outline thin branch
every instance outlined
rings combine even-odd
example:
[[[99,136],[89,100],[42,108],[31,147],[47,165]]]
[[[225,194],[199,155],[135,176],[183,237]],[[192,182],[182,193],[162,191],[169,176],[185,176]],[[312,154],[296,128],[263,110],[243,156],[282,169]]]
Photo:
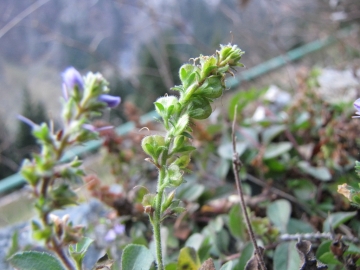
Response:
[[[328,232],[324,232],[322,233],[318,232],[316,233],[311,233],[299,234],[301,233],[293,234],[284,234],[279,237],[279,240],[282,241],[298,241],[299,239],[304,240],[304,239],[308,240],[323,239],[328,239],[332,240],[334,239],[334,235],[332,233]],[[359,239],[355,237],[351,237],[343,236],[341,238],[342,240],[351,242],[355,243],[359,243]]]
[[[25,18],[42,6],[51,0],[39,0],[28,7],[16,16],[11,20],[5,26],[0,29],[0,39],[9,31],[19,23]]]
[[[257,259],[261,270],[266,270],[266,267],[262,257],[262,253],[259,248],[257,244],[248,213],[246,207],[243,192],[241,181],[240,182],[239,176],[241,165],[242,165],[237,152],[236,151],[236,144],[235,129],[237,110],[237,106],[235,106],[234,121],[233,119],[232,130],[232,134],[233,156],[233,168],[238,195],[240,199],[240,203],[245,220],[249,234],[255,250]]]

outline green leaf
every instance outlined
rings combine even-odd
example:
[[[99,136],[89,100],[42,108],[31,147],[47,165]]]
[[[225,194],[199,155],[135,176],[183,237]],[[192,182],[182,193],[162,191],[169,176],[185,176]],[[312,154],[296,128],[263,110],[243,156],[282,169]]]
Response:
[[[159,102],[154,102],[154,103],[156,107],[156,111],[157,111],[159,115],[163,115],[164,113],[164,106]]]
[[[287,226],[287,231],[289,234],[304,233],[312,233],[315,231],[313,227],[307,222],[301,220],[290,218],[288,223]]]
[[[202,73],[202,78],[209,76],[209,75],[213,69],[217,68],[216,62],[217,62],[216,58],[214,56],[210,56],[212,57],[202,58],[200,59],[201,63]]]
[[[352,218],[352,217],[356,216],[357,212],[355,211],[353,212],[340,212],[334,213],[329,215],[324,222],[323,227],[323,231],[326,232],[330,232],[331,230],[332,229],[330,228],[335,229],[340,225],[346,222]]]
[[[208,118],[211,114],[212,113],[212,109],[210,103],[208,99],[198,96],[193,98],[192,98],[190,103],[188,107],[188,111],[190,118],[199,119],[204,119]]]
[[[327,252],[325,253],[319,258],[318,258],[322,263],[327,264],[341,265],[341,262],[340,262],[336,259],[334,254],[331,252]]]
[[[300,258],[297,251],[295,246],[296,242],[287,242],[285,243],[281,243],[276,247],[273,259],[274,261],[274,269],[279,270],[299,270],[300,263]]]
[[[275,201],[270,204],[269,205],[267,209],[267,215],[270,220],[275,226],[279,228],[282,233],[286,233],[289,220],[291,212],[291,205],[287,200],[281,199],[276,201]]]
[[[180,79],[183,85],[183,88],[186,90],[191,84],[195,82],[196,78],[196,73],[200,71],[201,70],[197,67],[190,64],[185,64],[180,68],[179,75]]]
[[[185,115],[181,116],[177,122],[176,127],[174,129],[174,136],[181,135],[185,130],[188,125],[189,121],[189,115],[187,114],[183,114]]]
[[[246,238],[246,226],[244,222],[243,221],[242,211],[240,210],[240,206],[239,204],[235,204],[231,209],[229,213],[229,228],[232,235],[242,240],[245,240]]]
[[[219,250],[219,251],[223,253],[227,253],[229,246],[230,241],[230,237],[227,231],[223,229],[220,230],[220,231],[215,234],[215,239],[214,241],[216,246]]]
[[[154,261],[154,258],[150,250],[144,246],[140,245],[130,244],[128,245],[127,245],[123,251],[121,266],[122,264],[122,269],[131,270],[138,270],[140,269],[145,270],[149,270],[151,266]]]
[[[197,147],[189,146],[185,146],[177,148],[175,152],[178,153],[189,152],[197,149],[195,148]]]
[[[32,132],[34,137],[38,139],[40,141],[47,142],[45,143],[49,143],[51,142],[51,138],[49,129],[46,123],[43,123],[39,126],[37,126],[33,128]]]
[[[360,248],[354,244],[352,243],[348,243],[348,248],[345,252],[344,254],[345,256],[349,254],[360,254]]]
[[[205,189],[205,188],[203,185],[191,183],[187,183],[182,185],[177,189],[177,197],[180,199],[185,199],[188,201],[195,201],[201,196]]]
[[[224,158],[222,159],[232,160],[233,158],[233,149],[232,144],[233,143],[230,142],[220,145],[217,151],[220,157]],[[239,156],[240,156],[246,151],[247,147],[247,143],[245,142],[237,142],[236,145],[236,150]]]
[[[173,262],[169,264],[168,263],[165,267],[165,270],[177,270],[177,263]]]
[[[316,194],[317,188],[312,182],[306,179],[295,179],[297,180],[292,180],[288,181],[289,185],[289,187],[294,193],[297,198],[303,201],[306,201],[314,199]]]
[[[228,112],[230,120],[234,120],[233,119],[235,111],[235,106],[237,105],[238,110],[237,114],[241,114],[241,111],[252,101],[256,100],[268,90],[266,89],[261,89],[263,90],[255,89],[254,88],[246,91],[240,91],[232,97],[228,106]]]
[[[239,270],[244,270],[247,263],[251,258],[254,252],[254,248],[252,243],[250,242],[248,243],[247,243],[241,253],[238,264],[236,265],[234,269]]]
[[[17,252],[19,251],[19,234],[18,230],[16,230],[13,235],[11,239],[11,245],[6,255],[6,259],[10,258],[13,255]]]
[[[281,142],[277,143],[272,143],[267,146],[265,150],[265,152],[263,158],[265,160],[277,157],[287,152],[292,148],[292,144],[289,142]]]
[[[189,237],[185,243],[186,248],[187,247],[191,247],[198,251],[204,240],[204,238],[206,237],[199,233],[194,233]]]
[[[268,144],[276,137],[281,133],[286,130],[286,126],[284,125],[274,125],[276,126],[272,126],[266,129],[262,132],[262,142],[266,145]]]
[[[332,243],[332,240],[327,240],[323,242],[319,245],[319,246],[316,251],[316,257],[319,259],[324,253],[325,255],[325,253],[330,251],[330,247]]]
[[[86,237],[83,237],[77,244],[69,246],[70,255],[71,255],[78,264],[79,265],[83,264],[82,263],[82,261],[85,255],[87,250],[94,240],[90,238]]]
[[[64,270],[64,268],[58,259],[54,257],[54,256],[47,253],[34,251],[25,251],[27,252],[18,253],[12,256],[9,260],[12,266],[13,266],[19,270],[50,270],[48,269],[55,270]]]
[[[228,262],[221,267],[220,270],[232,270],[233,268],[233,261],[230,261]]]
[[[178,268],[176,269],[187,270],[195,270],[199,269],[201,265],[198,255],[193,247],[185,247],[181,249],[180,252],[178,259]]]
[[[310,113],[305,111],[306,112],[302,112],[296,119],[293,125],[293,128],[296,129],[303,129],[307,128],[310,124],[309,122],[310,118]]]
[[[205,97],[210,99],[214,99],[219,97],[221,96],[223,92],[223,88],[224,88],[221,81],[222,76],[212,76],[208,78],[207,78],[203,84],[198,88],[194,94],[195,95],[197,95]]]
[[[310,175],[319,180],[323,181],[327,181],[331,180],[332,176],[328,168],[324,167],[312,167],[308,162],[304,161],[300,161],[297,165],[302,171]]]
[[[198,255],[200,259],[200,261],[204,261],[208,258],[210,257],[210,251],[212,248],[212,243],[211,236],[208,236],[203,240],[201,245],[199,249],[198,250]]]

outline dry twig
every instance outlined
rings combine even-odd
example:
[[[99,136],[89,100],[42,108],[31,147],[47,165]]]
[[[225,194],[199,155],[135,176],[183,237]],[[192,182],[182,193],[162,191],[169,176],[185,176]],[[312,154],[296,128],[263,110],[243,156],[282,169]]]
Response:
[[[233,155],[233,168],[238,195],[240,199],[240,203],[247,227],[248,231],[249,234],[254,247],[258,262],[261,269],[262,270],[266,270],[266,267],[262,257],[262,253],[260,250],[259,246],[257,244],[253,230],[251,224],[249,216],[247,212],[245,203],[243,193],[241,182],[239,178],[239,174],[241,166],[242,165],[237,152],[236,151],[236,144],[235,129],[237,106],[235,108],[234,118],[232,126],[232,133]]]

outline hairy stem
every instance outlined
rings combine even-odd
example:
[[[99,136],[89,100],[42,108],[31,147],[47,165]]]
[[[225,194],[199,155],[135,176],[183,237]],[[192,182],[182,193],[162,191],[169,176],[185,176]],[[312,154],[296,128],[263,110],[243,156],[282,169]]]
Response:
[[[52,247],[51,247],[54,252],[56,253],[68,270],[78,270],[81,268],[75,267],[75,266],[72,261],[68,256],[61,245],[53,235],[51,238]]]
[[[235,177],[235,181],[239,198],[240,198],[240,203],[245,220],[246,225],[252,242],[255,250],[257,259],[261,270],[266,270],[266,267],[262,257],[262,253],[259,248],[256,241],[255,237],[247,211],[243,194],[243,191],[241,182],[239,178],[239,174],[241,166],[241,161],[240,161],[238,153],[236,151],[236,144],[235,129],[237,106],[235,108],[234,118],[232,126],[232,133],[233,155],[233,169]]]
[[[153,215],[152,223],[154,232],[154,236],[156,248],[156,254],[158,270],[163,270],[164,268],[162,255],[161,234],[161,207],[164,189],[163,184],[165,176],[165,169],[162,165],[159,171],[159,175],[158,182],[156,200],[156,204]]]

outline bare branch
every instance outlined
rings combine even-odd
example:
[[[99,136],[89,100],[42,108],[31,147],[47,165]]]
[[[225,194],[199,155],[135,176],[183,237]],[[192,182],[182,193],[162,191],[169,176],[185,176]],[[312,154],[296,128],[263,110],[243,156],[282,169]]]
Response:
[[[243,193],[241,181],[240,182],[239,175],[240,169],[242,164],[236,151],[236,144],[235,129],[237,110],[237,106],[235,106],[234,118],[232,126],[232,134],[233,156],[233,170],[235,178],[236,188],[237,186],[238,195],[240,199],[240,203],[247,227],[248,231],[249,234],[254,247],[258,262],[261,269],[262,270],[266,270],[266,267],[262,257],[262,253],[258,245],[257,244],[248,213],[246,207]]]

